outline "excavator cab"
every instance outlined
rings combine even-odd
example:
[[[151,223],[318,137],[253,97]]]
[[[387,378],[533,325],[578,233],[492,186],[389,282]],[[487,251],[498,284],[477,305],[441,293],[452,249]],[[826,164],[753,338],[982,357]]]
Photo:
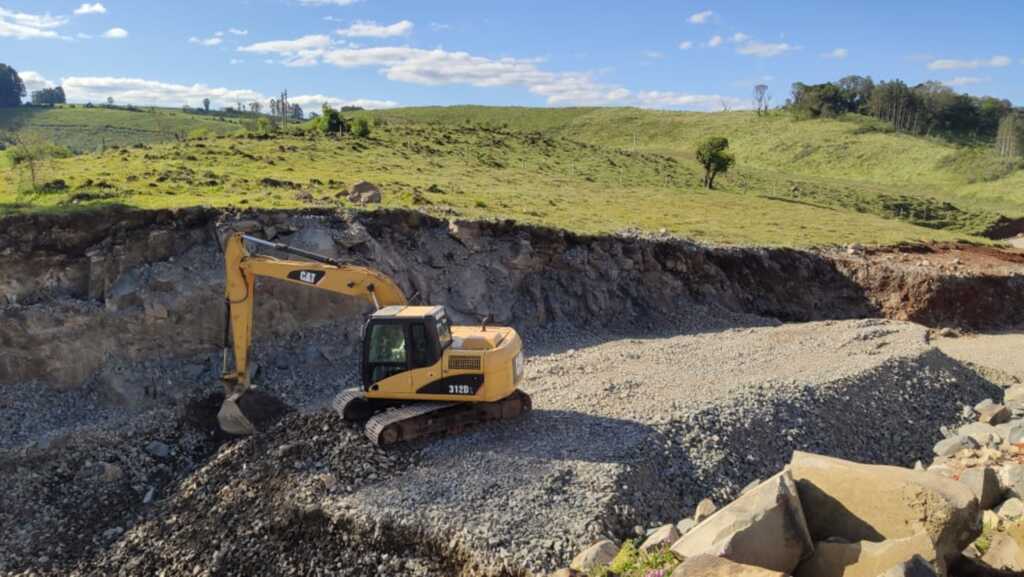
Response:
[[[432,367],[436,365],[452,342],[451,326],[443,306],[405,306],[395,305],[382,308],[372,315],[363,330],[363,350],[361,366],[363,390],[369,392],[380,388],[377,383],[410,371]]]

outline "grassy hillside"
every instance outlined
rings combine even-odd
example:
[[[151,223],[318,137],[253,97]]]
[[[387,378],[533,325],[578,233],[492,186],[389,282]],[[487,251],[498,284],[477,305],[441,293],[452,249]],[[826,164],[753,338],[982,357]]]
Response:
[[[862,191],[865,198],[874,197],[880,192],[895,197],[917,197],[951,202],[966,210],[984,210],[1024,217],[1024,166],[998,158],[990,149],[957,146],[935,139],[916,137],[893,132],[886,124],[869,118],[854,116],[842,119],[798,120],[780,111],[763,117],[747,111],[709,114],[616,108],[530,109],[468,106],[444,108],[414,108],[374,113],[399,122],[476,123],[540,131],[602,146],[659,153],[696,166],[693,157],[694,144],[709,135],[726,135],[737,158],[736,178],[756,179],[775,188],[774,195],[784,194],[799,179],[804,196],[813,195],[816,202],[850,208],[849,202],[834,199],[830,190]]]
[[[92,152],[107,146],[128,146],[141,143],[151,144],[175,139],[175,135],[186,135],[195,130],[202,129],[221,134],[239,130],[240,125],[236,119],[219,120],[215,115],[201,115],[168,108],[146,109],[108,108],[104,107],[88,108],[78,105],[48,108],[40,107],[24,107],[0,109],[0,131],[27,129],[37,130],[53,141],[61,144],[77,152]]]
[[[384,192],[384,207],[417,207],[442,216],[500,217],[588,232],[605,232],[632,229],[669,232],[716,242],[803,246],[853,242],[878,243],[965,238],[963,234],[920,227],[870,214],[755,193],[761,182],[734,178],[722,190],[702,191],[695,168],[668,155],[621,150],[543,134],[476,126],[397,122],[376,128],[369,139],[292,135],[266,138],[223,136],[185,142],[118,148],[51,162],[46,168],[47,192],[24,193],[24,170],[7,170],[0,193],[0,213],[46,210],[69,210],[112,203],[142,207],[169,207],[197,205],[253,207],[349,206],[342,193],[356,181],[364,179],[380,185]]]

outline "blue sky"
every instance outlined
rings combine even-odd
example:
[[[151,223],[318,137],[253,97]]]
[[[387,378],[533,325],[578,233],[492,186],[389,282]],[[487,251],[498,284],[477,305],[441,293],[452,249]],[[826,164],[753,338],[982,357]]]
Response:
[[[651,1],[647,2],[489,1],[313,0],[101,1],[85,3],[54,0],[0,1],[0,60],[19,69],[30,89],[62,83],[71,101],[100,101],[111,95],[119,103],[197,106],[207,96],[218,106],[269,98],[284,89],[309,111],[324,101],[378,107],[464,103],[543,106],[625,105],[675,109],[711,110],[749,106],[752,86],[767,83],[776,103],[784,102],[793,81],[822,82],[850,74],[870,75],[877,80],[899,78],[911,83],[937,79],[965,92],[998,96],[1024,106],[1024,3],[1014,0],[985,2],[938,1],[832,2]]]

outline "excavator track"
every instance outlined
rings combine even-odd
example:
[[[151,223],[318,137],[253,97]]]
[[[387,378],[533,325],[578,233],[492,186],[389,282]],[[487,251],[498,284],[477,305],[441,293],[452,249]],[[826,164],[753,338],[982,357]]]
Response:
[[[366,422],[364,431],[368,439],[376,445],[385,446],[440,434],[457,434],[467,427],[494,421],[514,419],[532,408],[530,396],[520,390],[497,402],[475,403],[412,402],[388,409],[373,415]],[[353,408],[361,403],[372,404],[359,389],[349,389],[339,394],[334,401],[334,408],[342,417],[349,421],[362,419],[351,419],[361,411]]]

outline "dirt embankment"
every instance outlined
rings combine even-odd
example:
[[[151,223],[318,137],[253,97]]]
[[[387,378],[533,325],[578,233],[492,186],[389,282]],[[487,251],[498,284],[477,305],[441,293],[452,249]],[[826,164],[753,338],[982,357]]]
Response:
[[[216,225],[228,223],[259,236],[272,237],[349,261],[374,266],[395,277],[413,299],[447,304],[456,320],[474,322],[486,314],[522,328],[557,325],[604,327],[667,323],[684,308],[698,304],[728,311],[798,321],[884,316],[938,326],[995,327],[1024,321],[1023,256],[985,255],[1006,265],[1000,269],[969,265],[981,258],[976,249],[941,248],[929,253],[873,252],[861,255],[781,249],[711,247],[677,239],[628,236],[587,236],[506,222],[450,222],[407,211],[383,211],[371,213],[287,212],[229,215],[209,208],[172,211],[116,210],[69,215],[41,215],[6,218],[0,234],[0,384],[38,380],[59,388],[71,388],[97,377],[117,400],[138,401],[127,365],[146,359],[214,352],[223,339],[222,268],[216,242]],[[260,337],[281,337],[311,322],[349,318],[351,343],[357,338],[363,303],[268,280],[259,288],[257,326]],[[960,257],[947,257],[955,250],[967,251]]]
[[[1024,251],[972,245],[936,245],[904,247],[871,251],[858,255],[827,253],[841,271],[862,288],[869,302],[885,317],[916,322],[931,327],[951,326],[979,330],[1012,327],[1024,324]]]

